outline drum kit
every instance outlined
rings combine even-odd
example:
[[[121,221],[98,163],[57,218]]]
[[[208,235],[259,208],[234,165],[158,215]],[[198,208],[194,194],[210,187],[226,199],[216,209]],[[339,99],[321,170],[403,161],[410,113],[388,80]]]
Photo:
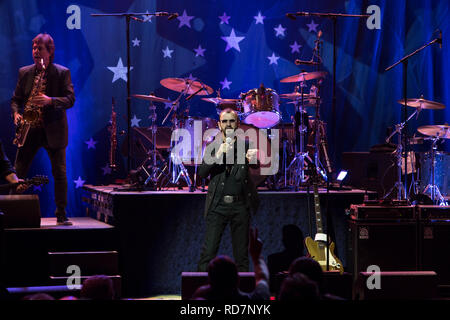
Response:
[[[197,166],[207,143],[213,140],[218,133],[217,120],[205,117],[193,117],[189,115],[189,109],[180,112],[180,101],[183,96],[187,102],[196,95],[201,96],[201,100],[214,104],[218,115],[223,109],[230,108],[238,114],[241,123],[240,127],[245,130],[251,128],[263,132],[266,139],[265,143],[270,145],[271,141],[274,137],[270,130],[280,129],[283,137],[281,159],[276,159],[282,163],[281,170],[272,176],[262,176],[257,172],[251,171],[256,184],[260,184],[267,180],[267,186],[272,189],[289,188],[299,189],[307,180],[305,173],[308,161],[315,161],[322,175],[326,178],[325,170],[321,160],[322,156],[321,145],[326,139],[325,124],[318,118],[320,102],[317,89],[322,81],[326,76],[327,72],[301,72],[301,73],[281,79],[281,83],[297,83],[294,92],[277,95],[276,91],[261,84],[260,87],[241,93],[237,99],[221,98],[219,90],[216,97],[210,97],[214,91],[211,87],[199,80],[176,78],[166,78],[159,81],[163,86],[180,94],[174,102],[152,94],[148,95],[139,94],[131,95],[135,98],[149,101],[152,122],[149,128],[137,128],[138,133],[145,137],[151,146],[144,161],[137,168],[146,174],[143,183],[146,188],[160,188],[179,186],[182,178],[191,192],[197,188]],[[176,159],[179,155],[171,151],[165,160],[161,149],[173,150],[175,142],[180,141],[175,129],[186,129],[192,136],[190,159]],[[160,133],[166,132],[167,127],[156,126],[156,108],[153,103],[171,104],[170,108],[161,124],[165,124],[171,114],[171,141],[161,141]],[[291,123],[283,123],[280,108],[281,100],[286,100],[295,106],[295,117],[291,118]],[[202,139],[194,139],[194,125],[200,121]],[[186,167],[193,163],[186,160],[196,159],[193,180]],[[316,107],[316,118],[308,119],[307,107]],[[311,89],[308,93],[304,92],[307,81],[317,80],[317,85],[311,85]],[[261,141],[251,141],[258,146]],[[204,191],[205,181],[200,182]],[[210,132],[205,139],[204,132]],[[165,140],[169,139],[168,135],[164,134]]]
[[[429,194],[433,204],[444,205],[448,205],[437,184],[436,167],[440,168],[442,163],[444,165],[443,169],[439,176],[443,181],[440,187],[448,188],[448,162],[445,166],[445,157],[437,158],[443,154],[437,151],[437,145],[446,139],[450,139],[450,127],[447,123],[443,125],[427,125],[419,127],[416,131],[424,136],[421,137],[414,137],[408,140],[410,145],[422,144],[425,141],[431,141],[430,151],[423,154],[416,152],[408,152],[407,154],[410,161],[406,161],[407,165],[410,162],[413,167],[411,172],[417,173],[417,177],[414,182],[414,175],[413,173],[410,191],[413,189],[414,196],[421,194]],[[403,158],[402,131],[408,121],[415,116],[418,117],[422,109],[437,110],[445,108],[445,105],[434,101],[426,100],[422,97],[415,99],[406,99],[406,106],[415,108],[415,111],[402,123],[395,125],[396,129],[392,133],[386,140],[387,144],[395,134],[398,134],[398,139],[396,151],[397,167],[397,180],[394,186],[387,193],[384,197],[384,199],[388,198],[393,192],[397,192],[397,200],[405,200],[409,198],[402,182],[402,167],[404,164]],[[422,171],[415,170],[416,158],[421,160],[420,167]],[[405,100],[399,100],[398,104],[405,105]],[[407,169],[403,171],[409,172]]]

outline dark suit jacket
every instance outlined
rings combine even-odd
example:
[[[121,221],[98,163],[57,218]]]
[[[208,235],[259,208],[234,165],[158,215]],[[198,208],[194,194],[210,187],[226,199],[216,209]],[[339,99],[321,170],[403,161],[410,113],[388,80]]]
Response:
[[[204,214],[206,216],[209,210],[215,208],[218,204],[224,188],[225,175],[223,173],[225,169],[225,165],[216,163],[212,164],[207,164],[204,159],[203,162],[199,169],[198,173],[201,178],[205,178],[210,174],[210,182],[208,186],[208,190]],[[254,213],[256,213],[259,203],[257,191],[249,174],[249,166],[253,166],[257,167],[260,165],[250,165],[246,159],[246,164],[234,164],[230,172],[230,175],[234,175],[235,179],[242,184],[242,190],[244,190],[244,202],[247,209]],[[220,143],[215,140],[205,147],[205,154],[211,155],[211,157],[215,157],[215,150],[218,150]],[[249,143],[245,140],[245,151],[249,150]],[[235,155],[237,151],[237,143],[235,143]]]
[[[43,107],[43,121],[48,143],[51,148],[65,148],[68,143],[68,124],[65,110],[72,107],[75,101],[75,96],[73,86],[69,69],[57,64],[50,64],[47,68],[47,81],[45,94],[53,99],[53,104]],[[16,112],[23,113],[23,109],[31,92],[37,66],[33,65],[25,66],[19,69],[18,81],[11,102],[12,112]]]

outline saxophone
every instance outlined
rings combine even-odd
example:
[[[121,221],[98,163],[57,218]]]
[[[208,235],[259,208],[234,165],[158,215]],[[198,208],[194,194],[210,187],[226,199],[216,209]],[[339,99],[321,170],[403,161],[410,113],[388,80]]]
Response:
[[[113,169],[114,171],[117,167],[117,166],[115,162],[115,155],[117,144],[117,115],[114,109],[115,104],[115,100],[113,96],[112,101],[111,124],[110,131],[111,136],[110,137],[110,143],[109,162],[109,167]]]
[[[41,106],[34,106],[31,102],[34,97],[44,92],[45,90],[44,76],[45,72],[45,65],[42,58],[41,63],[42,67],[35,79],[32,90],[28,99],[25,105],[23,114],[21,119],[16,128],[15,137],[13,143],[19,147],[23,146],[25,142],[30,128],[33,127],[38,127],[42,125],[42,110]]]

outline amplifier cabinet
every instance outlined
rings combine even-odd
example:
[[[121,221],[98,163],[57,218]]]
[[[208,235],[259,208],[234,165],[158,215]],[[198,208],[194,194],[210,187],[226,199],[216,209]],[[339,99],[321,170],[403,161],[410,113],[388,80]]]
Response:
[[[437,273],[439,286],[440,285],[450,286],[450,256],[449,252],[450,244],[450,206],[418,206],[419,220],[419,265],[421,270],[433,270]]]
[[[350,220],[349,223],[349,255],[348,259],[349,263],[349,272],[352,272],[355,277],[361,272],[365,272],[369,266],[374,265],[378,266],[381,271],[411,271],[418,270],[417,241],[417,225],[416,221],[409,221],[397,222],[399,221],[384,222],[362,221]]]

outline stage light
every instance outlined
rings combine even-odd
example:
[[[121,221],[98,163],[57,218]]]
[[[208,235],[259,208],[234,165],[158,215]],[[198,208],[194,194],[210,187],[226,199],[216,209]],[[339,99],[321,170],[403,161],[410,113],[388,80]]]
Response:
[[[338,175],[336,179],[339,183],[339,189],[342,189],[342,185],[343,181],[347,175],[349,171],[341,170]]]
[[[340,181],[342,184],[343,179],[344,180],[348,173],[348,171],[343,170],[341,171],[340,171],[337,177],[337,181]]]

